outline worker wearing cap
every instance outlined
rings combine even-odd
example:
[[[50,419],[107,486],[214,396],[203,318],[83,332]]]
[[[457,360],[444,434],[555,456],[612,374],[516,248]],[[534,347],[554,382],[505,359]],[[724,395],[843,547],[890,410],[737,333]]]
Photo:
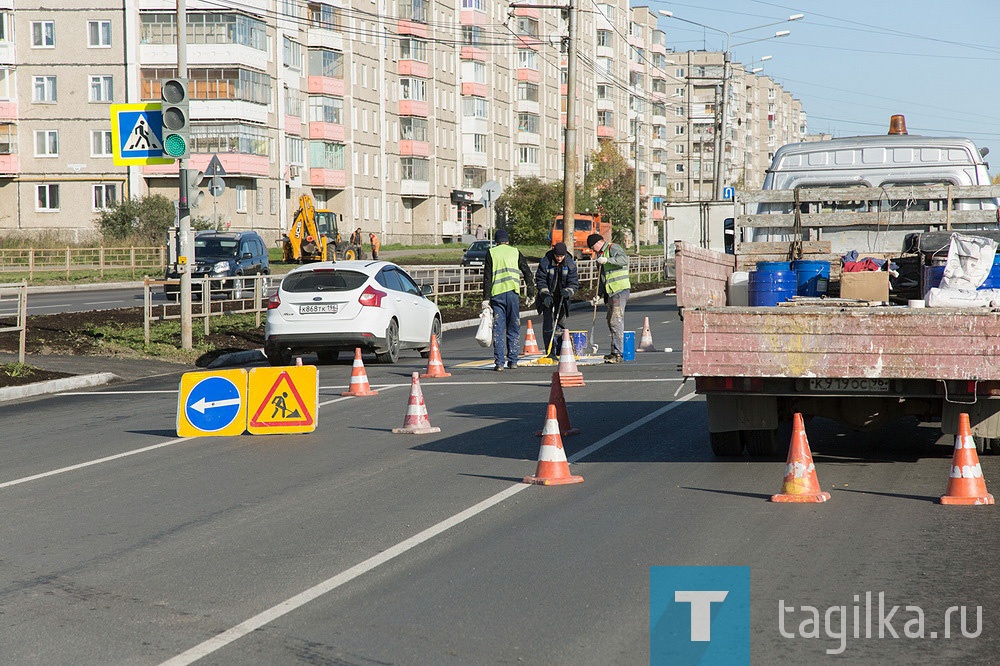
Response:
[[[483,284],[483,306],[489,305],[492,309],[494,319],[493,344],[495,366],[494,370],[499,372],[504,369],[506,356],[506,368],[513,369],[517,367],[519,348],[520,324],[520,306],[519,302],[520,276],[524,279],[530,297],[534,296],[535,291],[530,270],[527,261],[520,251],[510,246],[507,230],[500,229],[496,231],[494,239],[498,245],[491,248],[484,261]]]
[[[612,352],[604,356],[605,363],[617,363],[623,361],[624,315],[630,291],[630,284],[628,272],[628,258],[621,246],[607,242],[599,233],[588,236],[587,243],[600,267],[598,295],[603,298],[607,309],[607,319],[612,340]]]
[[[536,302],[536,308],[543,317],[543,340],[547,346],[547,352],[554,358],[558,358],[558,343],[554,341],[562,334],[572,296],[579,290],[578,268],[573,258],[568,255],[566,243],[559,242],[541,258],[535,273],[535,285],[538,291],[538,298]]]

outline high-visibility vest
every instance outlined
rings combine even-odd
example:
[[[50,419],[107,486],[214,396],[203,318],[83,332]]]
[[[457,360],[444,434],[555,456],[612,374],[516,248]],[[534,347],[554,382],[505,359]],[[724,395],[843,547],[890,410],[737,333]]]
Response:
[[[507,292],[519,290],[520,272],[518,265],[519,253],[515,248],[505,244],[501,244],[489,249],[492,260],[493,270],[491,296],[496,296]]]
[[[630,284],[628,267],[616,267],[605,263],[602,267],[605,280],[605,291],[610,296],[623,291],[630,289]],[[607,243],[602,250],[601,255],[606,256],[611,252],[612,243]]]

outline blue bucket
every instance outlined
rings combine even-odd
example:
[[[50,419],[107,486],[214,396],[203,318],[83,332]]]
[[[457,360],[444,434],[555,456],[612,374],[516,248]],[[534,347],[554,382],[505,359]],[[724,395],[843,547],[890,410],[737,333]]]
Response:
[[[796,273],[797,279],[797,295],[804,296],[823,296],[827,295],[830,272],[830,263],[825,261],[814,261],[799,260],[792,262],[791,267]]]
[[[635,331],[624,331],[623,336],[623,348],[622,355],[624,361],[635,361]]]
[[[758,271],[750,272],[749,279],[749,306],[773,306],[790,299],[797,294],[797,280],[796,273],[791,271]]]
[[[978,290],[993,289],[1000,289],[1000,251],[995,256],[991,270],[983,284],[977,288]]]
[[[588,346],[588,331],[570,331],[570,338],[573,345],[574,355],[578,357],[583,355]]]
[[[755,270],[764,272],[773,271],[788,271],[793,270],[790,262],[768,261],[763,262],[757,262]]]
[[[941,281],[945,270],[945,265],[933,265],[924,267],[923,271],[923,290],[925,294],[929,289],[939,287]]]

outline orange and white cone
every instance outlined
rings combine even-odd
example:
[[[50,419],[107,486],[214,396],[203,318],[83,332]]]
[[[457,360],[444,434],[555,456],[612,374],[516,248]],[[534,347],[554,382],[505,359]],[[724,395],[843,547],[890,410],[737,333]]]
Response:
[[[643,329],[639,346],[637,351],[642,352],[653,352],[657,351],[654,345],[649,325],[648,317],[645,317]]]
[[[442,378],[449,377],[452,375],[446,372],[442,360],[439,346],[437,340],[436,335],[432,334],[431,341],[431,346],[428,359],[427,371],[419,376],[423,378]]]
[[[772,502],[795,503],[815,503],[824,502],[830,499],[830,494],[820,490],[818,479],[805,431],[803,419],[801,413],[794,413],[793,428],[782,489],[780,493],[771,497]]]
[[[579,434],[580,430],[571,425],[564,395],[561,384],[559,372],[552,373],[552,382],[550,390],[549,403],[556,406],[557,419],[561,436],[564,437]],[[545,433],[542,429],[534,433],[540,437]]]
[[[527,323],[527,329],[523,351],[524,354],[541,354],[541,351],[538,345],[533,329],[531,320],[529,319]]]
[[[295,361],[295,365],[299,367],[303,366],[302,362],[302,358],[300,357],[296,357]]]
[[[348,391],[342,393],[341,396],[373,396],[379,393],[371,389],[369,383],[367,375],[361,356],[361,348],[356,348],[351,377]]]
[[[562,485],[579,483],[583,481],[583,477],[570,474],[568,463],[562,444],[556,410],[556,406],[550,403],[547,408],[546,420],[544,425],[538,463],[535,474],[524,478],[523,482],[528,484],[543,485]]]
[[[959,417],[958,430],[946,493],[940,499],[940,504],[951,505],[990,505],[995,503],[994,498],[987,490],[971,431],[968,413],[960,413]]]
[[[577,370],[576,360],[573,346],[568,329],[564,329],[560,352],[558,367],[558,373],[560,377],[562,387],[572,387],[585,386],[582,373]]]
[[[425,404],[419,382],[419,372],[412,372],[412,378],[411,391],[403,427],[393,428],[392,432],[398,434],[427,434],[440,432],[440,428],[432,427],[429,421]]]

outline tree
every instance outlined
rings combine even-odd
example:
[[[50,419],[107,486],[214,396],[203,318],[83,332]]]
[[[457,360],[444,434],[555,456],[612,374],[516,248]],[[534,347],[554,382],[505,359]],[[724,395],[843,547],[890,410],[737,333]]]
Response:
[[[495,203],[498,217],[506,221],[506,227],[513,243],[528,244],[544,244],[548,242],[548,238],[554,218],[562,212],[563,190],[562,183],[557,182],[547,183],[535,177],[528,178],[516,178],[513,184],[505,190]]]
[[[621,242],[625,229],[632,227],[634,218],[635,172],[610,140],[600,141],[600,147],[590,155],[591,167],[584,180],[583,190],[577,198],[577,211],[592,210],[598,212],[604,219],[612,224],[613,240]]]
[[[162,194],[155,194],[137,198],[131,198],[117,202],[107,209],[100,211],[97,217],[97,225],[105,241],[122,241],[129,240],[141,244],[158,244],[164,242],[168,228],[174,224],[175,212],[173,202]]]

